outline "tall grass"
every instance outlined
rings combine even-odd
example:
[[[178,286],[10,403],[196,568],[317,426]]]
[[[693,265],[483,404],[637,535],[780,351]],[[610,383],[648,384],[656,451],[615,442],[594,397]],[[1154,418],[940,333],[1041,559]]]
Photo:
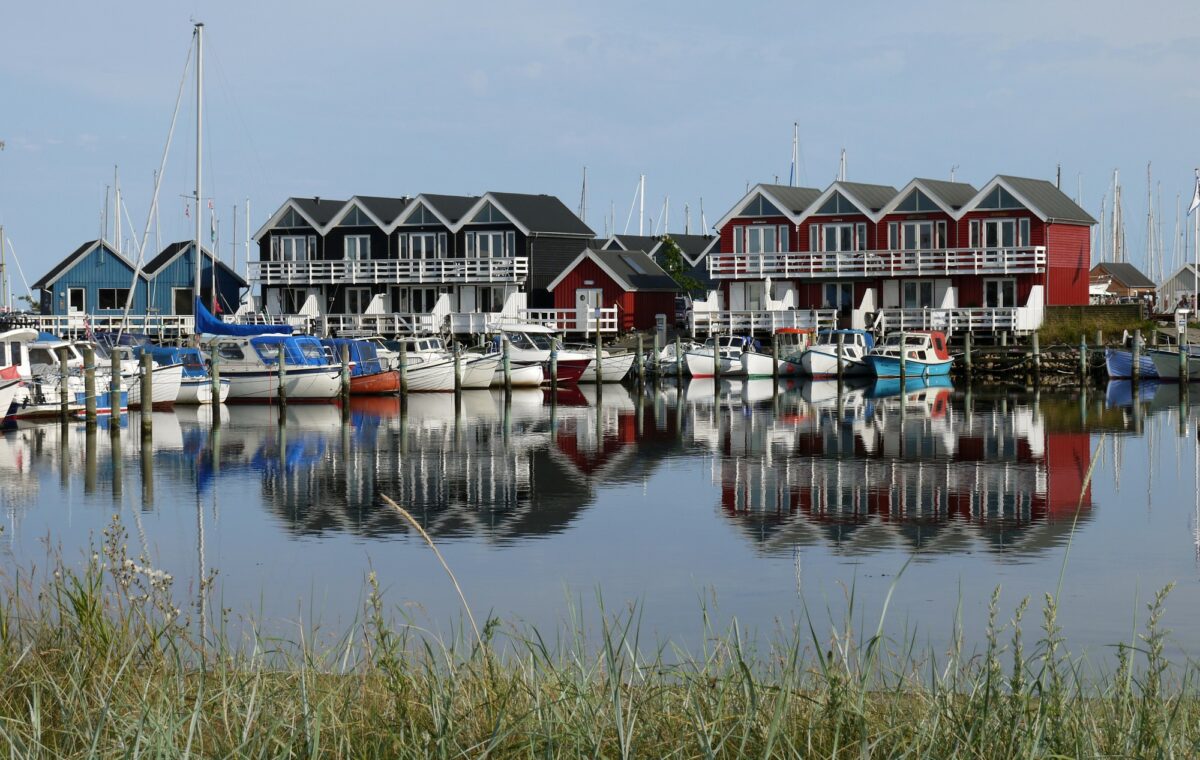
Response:
[[[718,631],[706,614],[703,644],[697,653],[641,641],[638,609],[602,613],[598,630],[587,631],[575,615],[554,633],[484,621],[478,636],[465,626],[447,641],[395,619],[374,575],[367,577],[363,616],[337,639],[316,638],[302,629],[289,641],[252,632],[234,641],[220,611],[200,635],[195,606],[177,601],[173,579],[126,555],[124,529],[114,521],[97,552],[77,567],[57,560],[46,573],[10,575],[0,592],[0,747],[13,757],[765,757],[1195,757],[1200,736],[1200,704],[1194,696],[1196,669],[1167,662],[1162,614],[1169,587],[1154,597],[1140,635],[1118,645],[1115,670],[1094,671],[1063,641],[1053,594],[1041,600],[1040,626],[1029,631],[1027,598],[1008,616],[1001,610],[999,588],[991,598],[981,651],[966,652],[958,635],[945,652],[919,651],[913,638],[888,639],[882,615],[873,628],[856,629],[849,621],[862,616],[852,608],[836,627],[811,622],[765,641],[749,640],[735,622]]]

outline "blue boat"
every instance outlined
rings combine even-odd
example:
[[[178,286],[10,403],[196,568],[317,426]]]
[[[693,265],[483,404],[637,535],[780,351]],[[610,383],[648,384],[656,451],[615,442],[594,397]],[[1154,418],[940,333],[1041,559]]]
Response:
[[[1132,350],[1105,348],[1105,362],[1108,376],[1113,379],[1127,379],[1132,378],[1133,359]],[[1143,352],[1139,358],[1139,374],[1142,379],[1158,379],[1158,373],[1154,363],[1150,356]]]
[[[953,363],[944,334],[938,331],[914,331],[890,334],[867,355],[866,362],[877,378],[901,377],[901,351],[903,348],[905,364],[904,376],[936,376],[949,374]]]

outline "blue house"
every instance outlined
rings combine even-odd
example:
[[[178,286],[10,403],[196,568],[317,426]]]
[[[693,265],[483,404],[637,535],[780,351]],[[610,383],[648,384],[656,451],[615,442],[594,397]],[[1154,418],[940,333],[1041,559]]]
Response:
[[[193,313],[194,246],[192,241],[183,241],[170,244],[143,268],[148,281],[146,310],[148,314],[169,315],[189,315]],[[246,281],[224,262],[216,261],[216,311],[231,314],[240,306],[242,291],[248,287]],[[214,258],[210,250],[202,248],[200,294],[205,304],[213,309]]]
[[[33,289],[40,291],[40,310],[42,314],[51,315],[87,314],[116,316],[122,313],[132,288],[133,300],[130,309],[131,314],[144,314],[147,307],[148,278],[143,274],[135,275],[134,265],[104,241],[94,240],[83,244],[32,285]]]

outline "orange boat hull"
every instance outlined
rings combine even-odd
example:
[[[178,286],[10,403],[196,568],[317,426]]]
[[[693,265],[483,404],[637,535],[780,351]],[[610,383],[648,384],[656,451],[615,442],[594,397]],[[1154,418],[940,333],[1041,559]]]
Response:
[[[366,375],[351,377],[350,382],[350,391],[352,395],[373,395],[396,394],[400,389],[400,374],[395,369]]]

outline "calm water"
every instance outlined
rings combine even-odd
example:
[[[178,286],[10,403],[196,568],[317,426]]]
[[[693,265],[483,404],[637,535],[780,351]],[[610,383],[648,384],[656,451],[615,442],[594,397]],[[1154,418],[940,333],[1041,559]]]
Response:
[[[283,425],[272,407],[225,407],[215,427],[208,409],[153,415],[153,442],[143,444],[136,415],[117,438],[105,427],[89,436],[82,424],[27,427],[0,435],[1,551],[8,569],[42,565],[52,549],[72,560],[86,556],[116,513],[128,529],[130,548],[174,575],[181,600],[193,593],[200,573],[216,570],[218,604],[255,619],[320,621],[328,630],[342,629],[361,611],[365,575],[374,568],[393,603],[433,630],[446,631],[461,614],[453,589],[427,547],[378,497],[385,493],[409,509],[438,543],[477,613],[554,628],[577,606],[593,622],[599,595],[608,609],[643,604],[643,635],[693,645],[700,639],[703,604],[765,636],[809,613],[820,623],[843,618],[849,587],[855,586],[856,615],[873,622],[894,583],[888,626],[939,646],[948,639],[960,604],[968,642],[978,643],[990,592],[1001,584],[1004,609],[1055,589],[1064,566],[1061,620],[1073,647],[1103,652],[1105,645],[1126,639],[1154,589],[1177,581],[1166,618],[1183,653],[1200,654],[1200,578],[1196,430],[1200,406],[1185,407],[1174,387],[1145,388],[1135,405],[1127,386],[1072,393],[1001,393],[990,389],[883,385],[852,389],[840,398],[828,383],[774,387],[770,381],[670,384],[642,395],[620,386],[566,392],[516,391],[508,403],[497,393],[416,396],[402,409],[398,399],[356,400],[347,422],[336,407],[290,407]],[[1081,487],[1093,463],[1094,481]]]

